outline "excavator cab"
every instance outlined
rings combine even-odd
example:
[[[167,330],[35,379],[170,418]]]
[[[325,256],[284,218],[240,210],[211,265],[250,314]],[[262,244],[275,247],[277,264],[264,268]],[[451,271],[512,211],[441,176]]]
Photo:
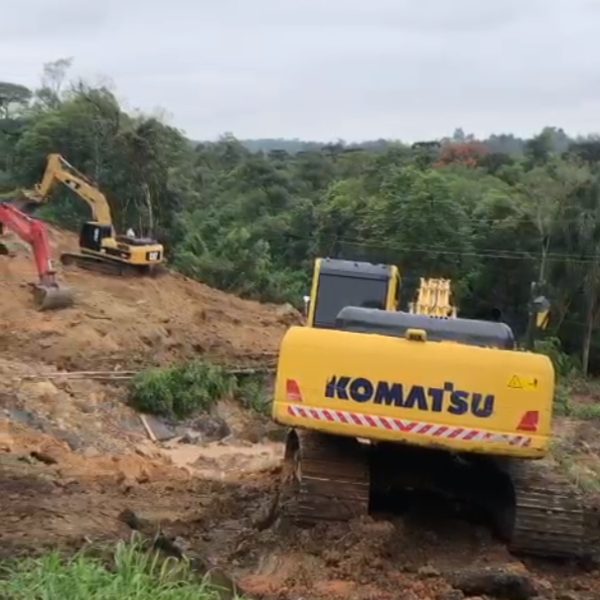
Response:
[[[318,258],[315,262],[311,294],[310,298],[304,300],[307,307],[307,326],[332,329],[336,327],[336,319],[340,311],[347,306],[370,308],[392,311],[398,311],[400,282],[399,272],[396,266],[327,258]]]
[[[113,230],[111,225],[103,225],[92,222],[85,222],[81,228],[79,241],[80,247],[91,250],[96,252],[100,252],[102,248],[102,244],[103,240],[113,238]]]

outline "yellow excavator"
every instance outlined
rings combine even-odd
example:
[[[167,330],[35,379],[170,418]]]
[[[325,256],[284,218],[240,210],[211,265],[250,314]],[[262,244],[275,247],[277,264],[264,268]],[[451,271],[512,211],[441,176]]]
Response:
[[[94,183],[58,154],[49,154],[42,181],[31,190],[22,191],[28,205],[36,205],[48,202],[57,184],[62,184],[71,190],[91,208],[92,220],[85,222],[81,228],[79,242],[81,253],[63,253],[60,258],[63,264],[75,264],[80,267],[101,272],[121,275],[130,273],[153,274],[164,259],[164,250],[162,245],[153,239],[136,237],[132,235],[117,235],[114,228],[109,204],[105,196]]]
[[[507,541],[512,552],[558,557],[580,557],[597,550],[592,536],[598,533],[597,517],[585,507],[580,493],[549,462],[536,460],[547,456],[552,438],[554,370],[547,356],[517,350],[512,330],[504,323],[454,317],[446,284],[433,283],[443,290],[439,307],[423,293],[410,312],[397,311],[399,278],[396,268],[319,259],[316,263],[307,326],[292,326],[282,338],[271,417],[288,428],[280,501],[282,513],[303,526],[325,521],[346,521],[382,507],[398,509],[408,499],[430,497],[486,515],[495,532]],[[453,317],[440,319],[438,307]]]

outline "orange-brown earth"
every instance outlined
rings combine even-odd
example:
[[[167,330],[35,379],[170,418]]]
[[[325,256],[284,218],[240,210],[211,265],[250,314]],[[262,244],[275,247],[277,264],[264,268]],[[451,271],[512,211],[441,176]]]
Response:
[[[250,413],[229,399],[215,406],[215,415],[226,421],[232,434],[221,440],[203,439],[190,444],[178,438],[160,444],[150,440],[136,413],[126,403],[126,381],[106,382],[56,376],[56,370],[136,369],[204,356],[230,364],[260,364],[274,360],[283,331],[299,317],[288,309],[241,300],[172,273],[158,279],[118,279],[69,268],[58,275],[76,291],[76,306],[56,313],[37,313],[25,283],[36,279],[28,248],[9,238],[12,256],[0,256],[0,495],[2,510],[0,529],[0,558],[41,552],[55,546],[69,550],[130,537],[132,528],[122,519],[123,511],[133,511],[150,535],[159,529],[206,567],[218,567],[234,578],[247,597],[268,599],[457,600],[466,596],[452,585],[465,567],[500,569],[504,574],[527,577],[532,586],[528,597],[551,600],[600,600],[600,572],[592,566],[511,557],[503,544],[493,538],[485,525],[465,522],[440,505],[436,510],[413,508],[401,515],[376,515],[347,524],[300,529],[278,519],[266,520],[277,479],[282,448],[266,419]],[[600,437],[595,423],[563,418],[557,420],[557,459],[572,477],[581,479],[592,494],[599,479]],[[54,252],[75,247],[74,236],[51,229]],[[473,598],[518,598],[523,596],[467,595]]]

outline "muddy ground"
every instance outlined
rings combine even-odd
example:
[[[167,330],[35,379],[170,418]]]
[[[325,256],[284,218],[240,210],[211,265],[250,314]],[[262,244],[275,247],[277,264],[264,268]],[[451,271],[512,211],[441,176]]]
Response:
[[[98,381],[81,373],[75,378],[56,371],[126,370],[203,356],[215,357],[227,364],[263,364],[274,359],[283,331],[299,317],[290,309],[243,301],[172,274],[160,280],[121,280],[74,270],[59,273],[76,291],[77,306],[59,313],[36,313],[25,282],[35,279],[28,249],[13,241],[13,256],[0,257],[0,558],[34,554],[56,547],[69,551],[131,537],[134,526],[150,538],[163,539],[195,560],[199,570],[213,569],[226,583],[231,577],[248,597],[257,599],[456,600],[463,598],[531,598],[554,600],[600,600],[600,572],[593,565],[524,559],[511,556],[502,543],[494,539],[486,525],[459,518],[443,505],[411,507],[401,515],[379,514],[343,525],[323,525],[308,530],[295,527],[270,512],[282,454],[281,433],[266,419],[244,409],[231,399],[225,399],[192,428],[168,427],[162,441],[152,441],[138,414],[127,405],[127,381]],[[563,418],[556,421],[556,462],[594,498],[600,481],[600,438],[596,423]],[[514,584],[487,596],[464,583],[466,567],[501,577]],[[52,229],[54,249],[74,247],[74,237]]]
[[[466,596],[453,587],[465,569],[496,570],[526,582],[526,594],[504,592],[499,595],[469,594],[465,597],[572,599],[591,600],[600,598],[600,572],[593,564],[525,559],[511,556],[504,544],[494,538],[485,523],[469,522],[443,506],[412,506],[402,515],[378,514],[346,524],[329,524],[307,529],[296,527],[271,513],[273,495],[278,479],[282,444],[265,436],[252,444],[240,430],[241,422],[250,420],[227,405],[235,423],[235,434],[219,441],[188,445],[176,440],[157,444],[134,434],[128,451],[104,453],[84,447],[73,451],[68,443],[25,425],[4,420],[0,425],[0,494],[3,516],[0,532],[0,558],[39,553],[57,547],[69,550],[130,538],[133,526],[150,539],[161,533],[203,569],[215,569],[219,577],[230,578],[250,598],[293,600],[343,598],[355,600],[378,599],[458,599]],[[134,513],[136,525],[123,516]]]

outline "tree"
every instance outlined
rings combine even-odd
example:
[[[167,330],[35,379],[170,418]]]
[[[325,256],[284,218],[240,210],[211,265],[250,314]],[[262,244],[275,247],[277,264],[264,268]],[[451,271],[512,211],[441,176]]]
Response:
[[[44,108],[57,108],[61,99],[61,95],[68,71],[72,64],[73,58],[61,58],[54,61],[43,64],[42,87],[36,91],[36,96],[38,100]]]
[[[578,188],[589,180],[589,170],[575,163],[558,160],[547,165],[534,168],[525,174],[519,188],[523,198],[520,208],[523,218],[529,221],[535,229],[539,251],[539,264],[538,281],[541,285],[546,278],[548,255],[555,236],[560,228],[560,221],[569,198]]]
[[[8,82],[0,82],[0,118],[5,119],[11,119],[11,108],[15,105],[21,108],[27,104],[32,96],[32,92],[26,87],[21,85]]]
[[[580,261],[575,261],[571,268],[575,273],[578,281],[582,282],[584,327],[581,342],[581,361],[584,374],[588,373],[590,358],[590,350],[593,332],[600,318],[600,175],[596,174],[587,179],[581,186],[578,192],[571,197],[567,209],[565,221],[565,228],[571,242],[570,247],[576,250],[576,254],[582,257]]]
[[[471,168],[475,168],[480,165],[485,156],[489,153],[485,145],[479,142],[472,141],[463,143],[447,143],[442,146],[441,156],[435,166],[440,167],[456,164],[462,165]]]
[[[387,245],[394,254],[395,262],[399,262],[405,272],[416,282],[420,276],[453,277],[457,284],[472,268],[472,234],[465,207],[452,191],[450,175],[434,170],[423,172],[414,167],[404,167],[389,172],[383,181],[377,201],[370,202],[367,208],[367,226],[369,230],[369,238],[382,245]]]

